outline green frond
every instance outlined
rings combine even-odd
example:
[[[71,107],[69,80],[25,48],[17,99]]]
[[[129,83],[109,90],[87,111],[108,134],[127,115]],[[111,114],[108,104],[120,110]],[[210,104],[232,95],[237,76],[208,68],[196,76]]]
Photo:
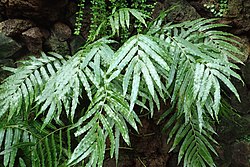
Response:
[[[0,131],[1,141],[0,146],[1,150],[0,155],[3,155],[3,165],[6,166],[12,167],[19,161],[20,166],[57,166],[64,161],[65,161],[65,157],[62,159],[61,155],[62,145],[57,144],[60,143],[55,135],[59,131],[60,131],[60,135],[59,139],[62,139],[62,135],[61,130],[48,131],[49,130],[40,131],[41,125],[36,123],[34,124],[32,123],[28,124],[21,120],[12,120],[12,122],[8,124],[1,126]],[[24,154],[22,155],[16,154],[20,149]]]
[[[237,54],[242,54],[234,44],[241,45],[235,40],[229,37],[235,38],[232,34],[213,30],[219,27],[225,26],[221,24],[210,24],[217,19],[199,19],[197,20],[171,25],[167,25],[160,30],[155,31],[155,36],[161,38],[162,41],[166,43],[166,49],[173,58],[173,62],[170,68],[167,87],[171,97],[171,103],[172,107],[162,115],[160,122],[168,117],[168,121],[163,128],[165,130],[171,128],[169,134],[169,138],[167,142],[174,141],[170,152],[180,144],[180,149],[178,159],[178,163],[183,162],[183,166],[187,167],[192,166],[215,166],[211,153],[217,155],[212,143],[217,143],[211,136],[214,132],[209,124],[209,119],[218,120],[219,115],[222,105],[223,97],[221,91],[223,83],[240,101],[238,92],[230,80],[233,77],[243,82],[239,74],[233,70],[239,67],[230,62],[229,58],[241,63],[235,56]],[[177,111],[173,114],[170,113],[176,108]]]
[[[13,116],[19,114],[22,110],[25,114],[23,115],[27,116],[27,112],[31,109],[36,98],[39,94],[44,88],[44,86],[50,77],[64,64],[66,60],[60,55],[51,52],[47,57],[43,52],[40,58],[31,57],[31,60],[23,61],[20,66],[14,72],[14,74],[5,79],[0,86],[0,118],[7,117],[9,121]]]
[[[37,116],[39,115],[43,112],[48,108],[48,112],[46,117],[44,121],[44,125],[43,128],[51,121],[53,117],[59,119],[61,113],[62,104],[66,108],[66,112],[67,116],[71,118],[73,120],[75,112],[75,109],[77,105],[78,101],[78,96],[82,95],[81,94],[81,92],[80,85],[78,75],[78,71],[80,71],[80,67],[81,61],[80,57],[71,57],[65,64],[58,72],[58,73],[51,78],[50,78],[43,91],[37,98],[38,104],[42,104],[42,106]],[[72,101],[66,96],[68,96],[71,95]],[[55,121],[59,122],[59,120]],[[69,107],[72,106],[72,108]],[[59,109],[58,111],[56,110]]]
[[[44,89],[40,95],[36,99],[38,103],[42,105],[40,110],[37,116],[41,114],[47,110],[47,114],[42,127],[43,128],[54,118],[57,123],[61,124],[60,117],[62,113],[62,108],[65,108],[66,115],[73,123],[74,120],[76,108],[79,102],[79,97],[82,96],[83,91],[81,90],[85,89],[87,93],[88,99],[92,100],[92,90],[91,82],[98,88],[101,83],[101,79],[103,76],[102,68],[105,68],[113,57],[114,51],[106,44],[113,41],[107,40],[104,38],[89,45],[81,50],[68,60],[54,76],[50,78]]]
[[[116,11],[110,16],[109,17],[109,23],[112,29],[112,33],[115,34],[116,32],[118,36],[119,34],[120,25],[123,30],[128,29],[129,29],[131,24],[130,23],[130,15],[132,15],[134,17],[141,23],[146,27],[147,27],[147,25],[145,21],[145,18],[148,17],[148,16],[135,9],[127,8],[122,8]]]
[[[173,142],[172,148],[169,150],[171,151],[177,148],[177,145],[180,145],[178,157],[178,164],[183,163],[183,166],[187,167],[191,166],[195,166],[197,162],[196,160],[199,159],[199,163],[204,165],[202,166],[215,166],[215,164],[212,158],[211,153],[211,152],[216,155],[218,155],[217,154],[211,143],[213,143],[213,139],[209,139],[211,138],[211,134],[207,129],[206,125],[204,125],[205,127],[201,130],[200,131],[199,125],[192,120],[192,121],[185,123],[181,123],[182,121],[177,119],[178,121],[174,125],[170,133],[168,141],[174,139]],[[197,166],[201,166],[203,165],[199,165]]]
[[[114,79],[117,76],[121,74],[124,69],[127,69],[123,79],[123,94],[126,95],[128,90],[128,86],[132,79],[132,84],[130,102],[131,100],[130,106],[130,110],[132,110],[137,100],[140,84],[146,83],[148,89],[151,95],[151,98],[154,99],[155,103],[158,103],[158,98],[155,92],[157,92],[164,98],[163,92],[166,92],[166,89],[163,88],[165,84],[161,81],[161,77],[167,76],[169,69],[169,65],[171,58],[165,55],[168,55],[162,47],[162,46],[157,43],[152,37],[144,35],[137,35],[132,37],[120,47],[116,53],[115,52],[114,60],[111,64],[106,74],[114,73],[110,76],[110,80]],[[164,72],[160,73],[156,69],[160,66]],[[143,81],[141,75],[142,75],[144,79]]]
[[[29,156],[30,161],[26,162],[32,166],[49,166],[51,167],[56,166],[60,166],[66,163],[66,162],[70,155],[67,151],[72,146],[68,145],[71,140],[71,136],[68,135],[69,129],[67,126],[58,128],[54,127],[50,123],[51,128],[45,128],[41,131],[42,124],[35,122],[31,122],[31,126],[28,130],[30,136],[25,141],[33,144],[31,146],[26,148],[26,155]]]
[[[130,28],[131,23],[130,16],[131,15],[135,18],[146,27],[147,27],[147,25],[145,19],[149,17],[136,9],[128,8],[121,8],[117,10],[114,8],[112,14],[106,19],[108,20],[102,21],[104,22],[100,24],[92,40],[94,40],[99,34],[99,33],[103,26],[105,26],[107,23],[108,21],[108,24],[111,28],[112,32],[112,36],[113,35],[117,34],[119,37],[120,31],[120,29],[126,30]]]
[[[78,137],[82,136],[81,140],[78,144],[71,156],[68,162],[68,166],[72,166],[82,161],[86,162],[86,166],[102,166],[106,147],[107,136],[110,142],[110,156],[113,157],[114,151],[117,157],[119,146],[119,135],[120,133],[124,140],[129,146],[130,143],[127,124],[131,125],[136,131],[137,129],[136,122],[140,122],[139,118],[134,111],[130,111],[128,103],[124,99],[122,95],[111,90],[112,89],[102,88],[97,92],[92,101],[84,117],[81,118],[78,123],[74,126],[78,130],[75,132],[75,136]]]

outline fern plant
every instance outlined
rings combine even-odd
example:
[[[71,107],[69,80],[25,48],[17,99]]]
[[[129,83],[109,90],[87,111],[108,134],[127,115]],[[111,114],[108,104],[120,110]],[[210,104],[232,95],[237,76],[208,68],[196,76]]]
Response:
[[[2,121],[0,125],[0,145],[2,158],[1,163],[5,166],[76,166],[103,166],[105,153],[115,158],[118,164],[120,139],[124,140],[126,144],[130,145],[129,126],[136,131],[140,125],[139,112],[135,110],[135,106],[148,111],[152,117],[156,111],[160,110],[160,104],[171,103],[171,107],[165,111],[159,121],[165,123],[163,130],[170,129],[168,141],[173,143],[170,151],[179,148],[178,163],[186,167],[216,166],[213,157],[217,154],[214,145],[218,143],[212,137],[216,133],[213,128],[215,123],[219,121],[220,111],[229,112],[225,104],[223,87],[227,87],[239,100],[239,96],[236,89],[229,79],[233,78],[242,79],[234,70],[239,68],[228,60],[229,58],[241,63],[235,55],[242,54],[232,43],[239,43],[231,37],[237,38],[231,34],[215,29],[226,25],[213,23],[217,19],[200,19],[177,24],[162,24],[164,14],[150,24],[146,23],[144,14],[135,9],[120,8],[104,20],[106,27],[111,27],[109,36],[98,39],[98,30],[92,42],[85,45],[72,57],[66,57],[53,53],[46,54],[42,53],[42,58],[35,58],[22,62],[21,66],[16,69],[8,68],[14,74],[4,80],[0,87],[0,117]],[[143,33],[130,34],[124,43],[112,40],[114,34],[119,35],[119,29],[128,29],[130,25],[130,15],[132,15],[147,27]]]
[[[91,20],[90,29],[89,33],[88,40],[93,41],[98,33],[100,37],[110,35],[111,30],[107,26],[106,21],[112,22],[112,29],[114,28],[119,29],[119,21],[121,21],[122,29],[122,33],[117,36],[128,39],[126,38],[130,35],[129,30],[131,31],[134,29],[141,32],[143,28],[142,24],[145,25],[145,21],[143,24],[141,15],[145,16],[149,16],[153,10],[154,6],[154,1],[142,0],[134,0],[130,1],[126,0],[112,0],[108,1],[102,0],[90,0],[91,17],[92,15]],[[74,34],[79,35],[82,27],[83,15],[86,14],[90,14],[84,11],[86,3],[85,0],[80,0],[78,5],[80,10],[76,14],[75,30]],[[130,22],[129,13],[130,13],[138,19],[138,21],[134,21],[133,28],[128,29],[124,29],[126,20],[126,26],[130,27],[129,20]],[[136,11],[140,11],[139,13]],[[109,19],[107,20],[107,16]]]

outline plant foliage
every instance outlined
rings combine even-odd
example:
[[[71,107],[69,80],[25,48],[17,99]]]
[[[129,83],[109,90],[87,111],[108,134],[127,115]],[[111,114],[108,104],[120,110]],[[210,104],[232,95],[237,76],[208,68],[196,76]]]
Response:
[[[111,26],[110,37],[101,38],[85,45],[72,57],[64,57],[55,53],[43,54],[40,58],[31,57],[29,61],[24,61],[17,69],[5,68],[14,74],[6,78],[0,86],[0,117],[2,121],[0,125],[0,145],[3,165],[12,167],[16,165],[23,166],[73,166],[77,165],[88,166],[103,166],[104,157],[108,149],[111,159],[114,155],[118,162],[120,138],[130,145],[129,132],[129,126],[137,132],[137,127],[140,123],[139,114],[134,106],[138,106],[150,112],[151,116],[167,101],[171,102],[171,107],[165,111],[159,121],[164,122],[163,130],[170,129],[168,142],[173,141],[171,151],[179,148],[178,163],[186,167],[211,166],[216,166],[212,156],[217,155],[214,146],[216,142],[212,136],[217,133],[213,130],[214,122],[219,120],[221,110],[227,112],[223,99],[223,88],[227,88],[240,100],[236,89],[229,79],[233,78],[242,79],[235,71],[239,68],[228,60],[232,59],[241,63],[235,55],[242,54],[234,45],[237,41],[233,39],[233,35],[215,29],[226,25],[214,23],[217,19],[200,19],[177,24],[162,24],[162,16],[150,24],[146,23],[144,14],[135,9],[125,8],[115,9],[102,26]],[[113,41],[112,36],[119,33],[121,29],[128,30],[131,24],[130,14],[147,27],[143,33],[131,34],[125,42]]]
[[[143,28],[146,24],[144,18],[147,18],[144,16],[149,16],[153,10],[155,1],[141,0],[133,0],[129,1],[125,0],[112,0],[108,1],[102,0],[90,0],[90,10],[92,16],[91,19],[90,30],[88,40],[93,41],[97,36],[102,37],[110,34],[110,27],[111,25],[113,36],[116,32],[119,37],[119,29],[122,29],[121,37],[126,37],[129,35],[128,28],[131,32],[134,29],[141,32]],[[86,3],[85,0],[80,0],[79,5],[79,10],[77,14],[75,26],[75,34],[79,35],[81,31],[82,26],[82,22],[85,14],[89,14],[85,10]],[[134,16],[138,21],[133,21],[133,26],[131,29],[130,27],[132,24],[130,24],[131,18],[130,20],[130,15]],[[111,24],[107,24],[108,21]],[[124,28],[127,27],[128,29]]]

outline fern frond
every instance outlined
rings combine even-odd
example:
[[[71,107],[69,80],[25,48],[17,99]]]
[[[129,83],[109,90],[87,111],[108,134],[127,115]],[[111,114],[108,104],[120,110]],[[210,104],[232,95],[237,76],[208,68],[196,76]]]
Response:
[[[134,106],[138,95],[140,84],[142,80],[141,74],[143,76],[144,80],[149,91],[152,99],[157,103],[157,98],[154,92],[156,91],[161,95],[167,90],[163,89],[165,84],[161,82],[161,77],[167,77],[169,69],[169,63],[171,62],[171,58],[165,55],[168,55],[162,47],[162,46],[157,43],[152,37],[144,35],[137,35],[132,37],[122,46],[118,50],[115,54],[114,59],[107,71],[107,75],[113,72],[109,79],[111,80],[120,75],[123,69],[127,69],[123,79],[123,94],[125,95],[127,94],[128,86],[132,79],[132,85],[130,99],[131,103],[130,104],[130,110],[132,110]],[[160,66],[164,72],[159,73],[156,69]]]
[[[13,148],[12,146],[18,144],[21,136],[22,135],[22,131],[19,129],[5,128],[1,128],[1,132],[0,136],[1,136],[3,141],[5,141],[1,144],[4,144],[4,149],[0,154],[0,155],[4,155],[3,161],[3,165],[13,167],[15,162],[15,159],[17,155],[17,148]],[[0,144],[0,148],[2,147]]]
[[[68,165],[71,166],[76,164],[83,160],[86,160],[86,166],[102,166],[106,147],[106,141],[108,136],[110,143],[110,156],[113,157],[114,152],[117,152],[119,145],[116,143],[119,143],[119,135],[120,133],[124,140],[129,146],[130,143],[127,126],[127,123],[131,125],[136,131],[137,129],[136,122],[140,122],[138,117],[134,111],[129,111],[129,105],[124,99],[122,95],[109,89],[103,87],[97,91],[86,113],[74,126],[79,128],[75,133],[76,137],[83,135],[83,137],[74,151],[71,157],[68,162]],[[114,134],[114,128],[116,132]]]
[[[218,19],[200,19],[177,24],[169,23],[161,28],[162,20],[155,22],[146,35],[138,34],[131,37],[122,45],[109,45],[115,41],[104,38],[84,46],[73,56],[67,59],[52,52],[49,57],[43,53],[41,58],[32,58],[28,61],[23,62],[21,67],[16,69],[10,68],[4,68],[15,73],[6,79],[0,87],[0,117],[4,122],[0,124],[0,155],[3,155],[3,165],[11,167],[19,163],[20,166],[95,166],[102,167],[106,150],[109,150],[110,158],[114,156],[118,163],[120,137],[124,140],[126,144],[130,145],[129,126],[138,132],[137,125],[140,121],[134,109],[136,104],[143,110],[147,110],[152,117],[156,109],[160,110],[161,102],[170,97],[171,107],[164,112],[160,120],[168,119],[162,130],[171,128],[167,142],[174,141],[170,151],[179,147],[178,164],[183,163],[184,167],[197,166],[215,166],[212,156],[217,154],[213,146],[216,142],[212,137],[215,133],[213,129],[213,122],[218,120],[221,111],[226,112],[227,108],[223,99],[222,90],[224,85],[240,100],[239,94],[230,79],[235,78],[243,82],[239,74],[234,71],[240,68],[228,59],[242,63],[235,55],[242,54],[236,46],[240,44],[234,35],[215,30],[226,25],[213,23]],[[145,22],[146,15],[134,9],[122,8],[114,11],[99,27],[90,40],[94,40],[101,30],[110,26],[112,32],[111,36],[118,35],[131,29],[131,15],[141,24],[147,26]],[[79,112],[81,96],[86,96],[90,104]],[[16,116],[22,117],[20,124],[15,120]],[[37,114],[33,121],[30,112]],[[24,155],[19,156],[18,150],[24,151]],[[110,46],[114,46],[118,50],[114,51]],[[76,148],[73,143],[77,143]]]
[[[172,122],[169,122],[165,125],[172,128],[169,134],[169,137],[168,142],[173,139],[173,144],[170,150],[171,151],[175,149],[176,149],[177,145],[180,145],[178,157],[178,163],[179,165],[182,161],[184,167],[195,166],[215,166],[215,164],[213,160],[210,152],[211,152],[216,155],[218,155],[217,154],[211,143],[213,143],[217,144],[211,136],[211,135],[216,132],[211,132],[210,129],[211,128],[209,124],[206,124],[202,130],[200,131],[199,125],[196,121],[197,119],[195,118],[185,123],[183,121],[183,114],[181,117],[177,118],[177,119],[176,123]],[[199,162],[196,162],[198,158]]]
[[[61,127],[63,128],[50,130],[49,132],[44,131],[40,132],[40,137],[32,138],[30,139],[33,144],[34,142],[34,145],[30,147],[29,151],[32,156],[32,166],[48,166],[52,167],[55,166],[59,166],[66,163],[66,161],[70,155],[68,155],[67,150],[66,152],[68,146],[69,149],[70,147],[67,142],[63,142],[63,138],[70,141],[72,140],[68,139],[72,136],[63,137],[63,133],[66,133],[63,130],[67,129],[67,127]],[[41,127],[40,123],[36,128],[36,129],[40,131]]]
[[[16,164],[18,158],[22,158],[17,155],[18,150],[25,148],[23,147],[28,147],[33,145],[34,144],[26,141],[27,137],[29,138],[28,130],[27,128],[21,119],[19,119],[15,118],[15,120],[11,120],[8,124],[4,123],[1,123],[0,128],[0,156],[3,156],[3,160],[1,163],[1,165],[12,167]]]
[[[102,73],[102,68],[108,65],[107,64],[113,57],[114,52],[106,43],[111,41],[104,39],[102,39],[92,44],[89,45],[85,48],[69,59],[54,76],[50,78],[43,91],[37,98],[38,104],[42,104],[42,106],[39,113],[37,113],[37,117],[39,115],[48,109],[48,111],[42,127],[43,128],[51,121],[53,117],[57,123],[62,124],[60,117],[62,113],[62,109],[64,106],[66,113],[67,117],[73,122],[74,121],[75,111],[79,101],[78,102],[79,98],[82,94],[82,89],[86,90],[88,98],[91,100],[92,99],[91,82],[98,88],[99,87]]]
[[[118,10],[113,12],[114,13],[110,16],[109,17],[109,23],[111,27],[113,35],[114,35],[116,32],[118,36],[119,35],[119,31],[120,27],[125,30],[125,29],[129,29],[131,24],[130,23],[130,15],[134,16],[136,19],[146,27],[147,27],[147,25],[145,21],[145,18],[149,17],[148,16],[135,9],[127,8],[122,8]]]
[[[107,24],[111,27],[112,32],[112,36],[113,35],[117,34],[119,37],[120,31],[120,29],[124,30],[128,30],[130,28],[131,22],[131,15],[135,18],[146,27],[147,27],[147,25],[145,19],[149,17],[136,9],[128,8],[121,8],[117,10],[116,9],[113,9],[112,14],[104,21],[100,24],[96,31],[94,35],[90,40],[93,41],[99,34],[103,27]]]
[[[27,116],[27,112],[32,108],[33,103],[35,99],[43,89],[44,85],[47,81],[65,62],[65,58],[58,54],[50,53],[50,56],[46,56],[43,52],[40,58],[31,57],[31,60],[21,62],[21,66],[14,70],[14,74],[4,80],[0,87],[0,118],[7,116],[9,121],[14,115],[19,114],[22,110],[25,114],[23,115]]]
[[[208,123],[210,118],[217,120],[221,109],[222,97],[221,92],[222,84],[226,85],[233,94],[240,100],[238,92],[229,79],[233,77],[242,81],[241,76],[233,70],[239,67],[230,62],[228,58],[231,58],[239,62],[237,58],[235,58],[234,54],[243,54],[232,44],[240,44],[235,40],[228,37],[235,37],[231,34],[213,30],[216,28],[225,26],[221,24],[210,24],[217,19],[198,19],[198,20],[186,22],[175,25],[167,25],[161,30],[155,31],[155,36],[160,38],[166,45],[165,50],[169,50],[169,54],[174,54],[173,63],[170,67],[170,74],[167,87],[171,95],[171,99],[172,109],[177,108],[177,112],[170,118],[164,129],[172,127],[169,136],[168,143],[175,136],[171,150],[175,149],[177,145],[181,145],[179,153],[178,164],[183,160],[184,166],[215,166],[210,152],[216,153],[211,143],[215,142],[210,135],[214,132]],[[171,109],[162,115],[161,121],[171,114]]]

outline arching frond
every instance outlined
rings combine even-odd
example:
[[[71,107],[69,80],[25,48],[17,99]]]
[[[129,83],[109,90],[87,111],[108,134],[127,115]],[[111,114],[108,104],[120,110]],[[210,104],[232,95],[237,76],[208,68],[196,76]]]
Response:
[[[130,110],[132,110],[136,102],[139,91],[140,84],[145,83],[150,94],[152,99],[156,100],[157,96],[156,92],[164,99],[163,91],[165,93],[164,84],[161,80],[161,78],[167,77],[169,69],[169,65],[172,59],[158,43],[152,37],[144,35],[137,35],[132,37],[125,43],[120,48],[114,55],[114,60],[111,64],[107,72],[109,75],[112,71],[112,74],[108,80],[111,80],[120,75],[123,69],[127,69],[123,77],[123,95],[125,96],[128,90],[128,86],[132,83],[130,98]],[[155,69],[159,68],[163,70],[163,73]]]
[[[91,82],[96,86],[94,87],[99,88],[101,75],[104,75],[101,68],[106,66],[113,57],[114,52],[106,43],[111,42],[105,39],[102,39],[92,44],[81,50],[68,60],[62,67],[54,76],[50,78],[43,91],[37,98],[38,104],[42,104],[40,111],[37,115],[39,115],[44,112],[48,109],[48,111],[42,127],[43,128],[54,118],[57,123],[62,124],[60,117],[62,113],[62,109],[65,108],[66,114],[69,119],[73,122],[74,121],[75,111],[78,104],[78,99],[82,94],[82,90],[85,89],[87,93],[89,99],[92,100]]]
[[[126,102],[121,94],[117,93],[106,87],[101,87],[96,93],[84,117],[81,118],[74,126],[78,129],[75,133],[75,137],[83,136],[77,147],[75,148],[73,153],[71,157],[68,162],[68,165],[71,166],[76,164],[84,160],[86,166],[102,166],[106,147],[107,136],[110,142],[110,155],[112,158],[115,151],[116,153],[116,158],[118,158],[119,142],[119,138],[120,134],[125,142],[130,146],[130,143],[127,124],[131,125],[136,131],[137,129],[136,122],[140,122],[138,117],[134,111],[129,111],[129,104]]]
[[[215,152],[212,146],[211,141],[215,141],[210,136],[211,134],[207,132],[213,128],[208,124],[210,118],[217,120],[220,112],[222,98],[221,89],[223,84],[240,100],[238,92],[229,79],[233,77],[242,81],[241,76],[232,70],[239,68],[228,60],[230,58],[240,62],[234,55],[237,54],[242,54],[232,43],[239,43],[235,40],[227,38],[234,35],[213,30],[216,28],[226,26],[221,24],[210,24],[217,19],[198,19],[198,20],[186,22],[174,25],[168,24],[160,30],[155,30],[155,35],[162,40],[162,43],[167,43],[166,48],[173,57],[173,63],[170,69],[170,74],[167,87],[170,91],[171,95],[171,104],[177,108],[177,112],[171,117],[169,122],[165,125],[164,129],[172,127],[169,137],[169,142],[175,136],[173,145],[171,151],[179,144],[181,145],[178,159],[179,163],[183,159],[184,166],[215,166],[210,152]],[[171,110],[163,115],[162,119],[170,114]],[[183,123],[177,123],[181,116]],[[173,127],[171,125],[177,120]]]
[[[41,92],[43,89],[45,84],[51,76],[55,74],[57,70],[59,70],[66,61],[61,55],[54,53],[50,53],[50,56],[46,56],[43,52],[42,57],[38,58],[33,57],[29,60],[21,62],[21,66],[16,69],[6,68],[7,70],[11,70],[14,74],[5,79],[0,86],[0,118],[7,117],[9,121],[13,116],[19,114],[21,110],[27,118],[27,113],[30,110],[35,99]]]

